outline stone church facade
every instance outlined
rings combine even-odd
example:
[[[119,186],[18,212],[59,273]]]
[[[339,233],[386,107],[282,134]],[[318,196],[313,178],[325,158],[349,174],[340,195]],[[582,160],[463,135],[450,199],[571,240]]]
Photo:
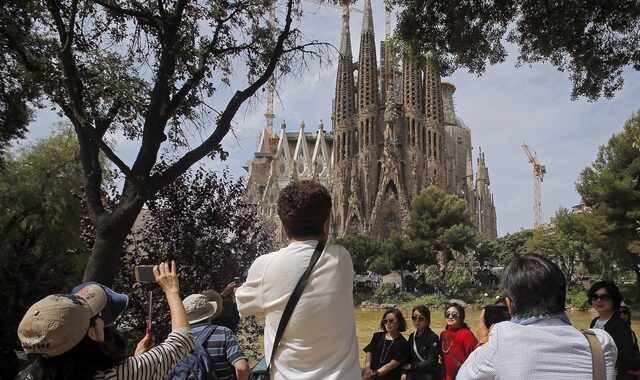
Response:
[[[483,152],[478,153],[475,179],[472,158],[471,131],[455,113],[453,95],[456,88],[451,84],[442,82],[437,72],[429,67],[414,67],[410,62],[385,70],[385,60],[378,66],[370,0],[365,5],[357,65],[353,61],[348,10],[344,14],[332,118],[332,132],[326,131],[322,120],[315,131],[308,131],[303,121],[293,133],[283,124],[278,135],[266,129],[261,133],[257,151],[248,165],[247,201],[258,204],[265,219],[275,224],[280,241],[286,239],[278,220],[276,204],[280,190],[291,181],[302,179],[316,180],[331,190],[333,202],[331,235],[366,234],[375,238],[387,238],[392,230],[401,230],[406,224],[411,200],[429,185],[435,185],[466,200],[475,219],[477,231],[489,240],[497,237],[496,214]]]

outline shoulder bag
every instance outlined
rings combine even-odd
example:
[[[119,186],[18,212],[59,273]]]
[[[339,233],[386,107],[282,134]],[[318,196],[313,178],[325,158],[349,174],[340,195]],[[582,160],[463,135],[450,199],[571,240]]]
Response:
[[[298,301],[305,287],[310,274],[323,251],[325,244],[324,242],[319,242],[311,258],[308,266],[306,270],[302,275],[294,289],[284,309],[283,314],[280,320],[274,341],[273,348],[271,352],[271,359],[275,356],[276,351],[287,324]],[[270,373],[271,361],[267,362],[266,356],[263,356],[259,362],[253,367],[250,375],[249,380],[270,380]]]

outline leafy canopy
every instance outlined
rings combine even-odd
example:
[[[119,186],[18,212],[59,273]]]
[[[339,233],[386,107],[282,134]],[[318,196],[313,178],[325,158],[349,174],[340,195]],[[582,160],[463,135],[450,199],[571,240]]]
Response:
[[[72,285],[79,282],[86,254],[80,235],[80,220],[82,213],[80,204],[73,193],[81,191],[82,181],[81,169],[77,159],[79,148],[73,132],[63,127],[56,133],[8,155],[4,164],[0,169],[0,254],[0,296],[4,302],[0,312],[0,318],[3,322],[0,332],[0,345],[13,347],[17,341],[16,330],[21,317],[30,305],[50,293],[68,292]]]
[[[599,223],[598,233],[593,236],[594,244],[611,255],[612,261],[622,268],[635,272],[637,279],[637,286],[640,293],[640,240],[637,232],[638,222],[640,218],[640,151],[634,145],[634,139],[640,131],[640,113],[636,113],[626,123],[622,132],[613,135],[606,145],[600,147],[595,161],[581,172],[576,188],[586,205],[591,208],[596,216],[604,219],[605,223]]]
[[[428,51],[434,53],[443,74],[448,75],[458,68],[466,68],[473,73],[481,74],[485,71],[487,62],[493,64],[504,62],[507,56],[506,42],[515,44],[519,48],[518,65],[529,65],[539,62],[549,62],[559,70],[567,72],[573,86],[571,97],[575,99],[582,96],[594,101],[602,96],[609,98],[623,86],[623,69],[628,66],[640,71],[640,4],[636,1],[595,1],[573,0],[549,1],[531,0],[517,1],[503,0],[483,1],[463,0],[459,1],[437,0],[386,0],[387,4],[399,8],[397,33],[405,43],[414,57],[424,57]]]
[[[429,186],[412,200],[406,232],[409,241],[407,248],[412,249],[420,249],[427,257],[433,252],[443,252],[450,256],[452,250],[464,252],[468,249],[475,247],[477,237],[474,231],[474,226],[465,201],[454,195],[448,194],[435,186]]]

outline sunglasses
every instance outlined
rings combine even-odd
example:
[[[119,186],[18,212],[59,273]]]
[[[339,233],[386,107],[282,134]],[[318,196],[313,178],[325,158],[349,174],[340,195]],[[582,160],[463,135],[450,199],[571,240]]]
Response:
[[[448,311],[444,313],[445,318],[450,318],[454,319],[458,318],[460,314],[457,311],[449,312]]]
[[[382,319],[382,323],[386,325],[387,324],[392,324],[396,322],[398,320],[392,319]]]
[[[590,296],[591,302],[600,300],[598,301],[606,302],[610,300],[611,300],[611,296],[609,294],[605,294],[599,295],[595,294]]]
[[[425,320],[425,317],[421,315],[414,315],[410,318],[414,321],[419,321],[421,322]]]

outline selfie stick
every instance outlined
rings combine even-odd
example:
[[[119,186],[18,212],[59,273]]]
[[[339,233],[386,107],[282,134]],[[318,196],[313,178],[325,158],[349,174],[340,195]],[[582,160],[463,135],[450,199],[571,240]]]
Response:
[[[151,335],[152,333],[151,327],[152,321],[152,297],[153,293],[151,289],[149,292],[149,301],[148,316],[146,332],[146,335]]]

